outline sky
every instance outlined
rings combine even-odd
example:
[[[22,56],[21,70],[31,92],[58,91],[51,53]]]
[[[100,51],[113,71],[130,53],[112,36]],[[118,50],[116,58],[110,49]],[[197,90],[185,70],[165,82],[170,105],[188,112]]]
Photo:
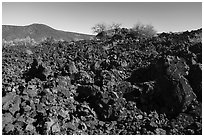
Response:
[[[144,2],[146,3],[138,2],[108,2],[104,3],[100,2],[84,2],[86,3],[80,2],[43,2],[45,3],[39,2],[2,2],[2,25],[15,25],[20,26],[29,25],[35,23],[45,24],[55,29],[67,31],[83,33],[88,34],[92,34],[91,27],[98,23],[104,23],[108,24],[117,23],[121,23],[123,27],[130,28],[139,22],[143,24],[149,24],[153,25],[155,29],[159,32],[175,32],[198,29],[202,27],[202,3],[200,2],[159,2]]]

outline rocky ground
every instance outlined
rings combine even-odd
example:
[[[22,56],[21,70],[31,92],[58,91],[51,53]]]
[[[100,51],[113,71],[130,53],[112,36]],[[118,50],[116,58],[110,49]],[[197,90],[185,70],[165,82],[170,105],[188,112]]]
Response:
[[[109,37],[102,36],[99,40],[90,40],[73,42],[51,41],[46,41],[34,46],[25,45],[5,46],[2,47],[2,131],[3,135],[29,135],[33,134],[52,135],[76,134],[91,135],[95,134],[112,135],[118,134],[125,135],[141,134],[149,135],[153,134],[158,135],[202,134],[202,39],[198,37],[202,30],[187,32],[177,34],[173,33],[170,34],[164,33],[150,39],[143,38],[139,39],[130,34],[124,29],[122,29],[113,36]]]

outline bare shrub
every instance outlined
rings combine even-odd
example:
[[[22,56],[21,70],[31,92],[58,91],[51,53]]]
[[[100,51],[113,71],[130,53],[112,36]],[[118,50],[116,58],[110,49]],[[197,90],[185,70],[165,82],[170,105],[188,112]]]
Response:
[[[153,28],[155,27],[150,24],[145,25],[141,23],[138,23],[134,25],[131,29],[131,31],[135,34],[133,35],[137,35],[139,37],[148,37],[146,38],[152,37],[156,35],[156,30]]]

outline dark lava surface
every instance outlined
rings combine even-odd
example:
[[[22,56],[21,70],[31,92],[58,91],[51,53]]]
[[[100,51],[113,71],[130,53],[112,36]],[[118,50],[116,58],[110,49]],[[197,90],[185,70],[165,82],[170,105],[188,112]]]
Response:
[[[35,134],[48,135],[68,135],[70,134],[97,135],[101,134],[106,135],[133,135],[137,134],[142,135],[158,135],[162,134],[173,135],[193,134],[202,135],[202,43],[197,36],[202,33],[201,29],[193,31],[176,34],[162,33],[155,37],[149,39],[145,38],[138,39],[121,30],[114,37],[105,37],[100,40],[85,40],[73,42],[51,41],[46,41],[34,46],[19,44],[13,46],[3,45],[2,50],[2,133],[5,135],[31,135]]]

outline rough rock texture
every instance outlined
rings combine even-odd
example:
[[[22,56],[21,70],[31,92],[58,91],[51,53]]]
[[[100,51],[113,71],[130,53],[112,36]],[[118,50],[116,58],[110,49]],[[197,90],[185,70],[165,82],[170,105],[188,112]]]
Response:
[[[150,65],[149,67],[137,69],[128,80],[137,84],[142,83],[143,93],[149,101],[158,102],[158,105],[164,110],[160,110],[168,114],[176,114],[180,112],[184,112],[192,101],[196,99],[196,96],[188,81],[185,77],[186,76],[187,76],[189,72],[189,68],[187,64],[186,65],[185,60],[178,57],[172,56],[168,56],[166,57],[160,58],[157,62]],[[150,102],[145,102],[148,100],[142,100],[142,103],[150,104]],[[145,88],[145,86],[147,83],[149,87]]]
[[[192,65],[190,68],[189,74],[187,78],[189,79],[189,82],[192,86],[194,92],[197,96],[199,101],[200,100],[201,102],[202,98],[202,66],[199,62],[198,64]]]
[[[39,62],[38,60],[34,58],[33,60],[33,64],[32,62],[31,67],[24,75],[26,81],[30,81],[32,79],[36,77],[37,78],[41,79],[43,81],[47,80],[46,79],[45,71],[45,67],[42,67],[44,66],[40,63]]]
[[[198,30],[190,32],[174,33],[163,33],[152,38],[138,37],[128,29],[123,28],[116,31],[114,35],[95,40],[85,40],[68,42],[66,41],[53,41],[47,40],[34,46],[20,43],[11,46],[7,45],[2,47],[2,134],[7,135],[100,135],[161,135],[165,134],[170,135],[178,135],[183,134],[202,135],[202,62],[201,58],[202,52],[202,40],[197,37],[201,34],[202,30]],[[29,54],[25,52],[28,48],[34,54]]]

